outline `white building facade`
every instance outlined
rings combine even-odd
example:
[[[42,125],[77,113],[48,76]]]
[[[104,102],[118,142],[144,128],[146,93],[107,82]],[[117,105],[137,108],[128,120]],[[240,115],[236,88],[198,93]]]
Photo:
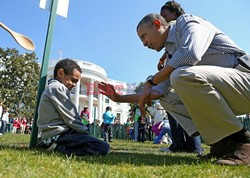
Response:
[[[106,71],[98,65],[85,61],[78,60],[72,59],[76,61],[81,68],[82,72],[80,81],[76,84],[75,88],[71,92],[71,100],[75,105],[79,113],[82,111],[84,106],[88,106],[88,110],[90,113],[90,123],[93,123],[94,120],[97,120],[100,124],[103,121],[102,116],[107,106],[111,106],[113,114],[116,116],[118,122],[122,124],[126,123],[129,116],[130,107],[129,103],[120,103],[114,102],[107,97],[99,93],[98,89],[97,84],[102,82],[109,83],[115,86],[116,92],[123,94],[130,94],[134,93],[135,84],[128,83],[116,80],[108,79]],[[49,63],[47,80],[53,77],[53,73],[55,65],[58,61],[52,59]]]

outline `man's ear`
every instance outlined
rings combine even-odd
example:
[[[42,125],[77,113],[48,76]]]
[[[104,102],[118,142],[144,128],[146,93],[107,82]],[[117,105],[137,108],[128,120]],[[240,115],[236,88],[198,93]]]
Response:
[[[160,29],[161,24],[160,20],[156,19],[152,22],[156,25],[157,29]]]
[[[61,67],[57,72],[57,77],[62,77],[64,75],[64,71]]]

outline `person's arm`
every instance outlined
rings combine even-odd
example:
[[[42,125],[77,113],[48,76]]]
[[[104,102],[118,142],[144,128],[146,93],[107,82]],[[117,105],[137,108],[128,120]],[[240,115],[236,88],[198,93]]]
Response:
[[[191,66],[195,65],[200,61],[202,57],[209,47],[213,39],[215,34],[215,30],[212,30],[203,24],[201,24],[197,19],[187,23],[183,21],[179,20],[178,24],[180,31],[181,38],[180,41],[181,45],[173,55],[164,68],[159,72],[154,75],[153,80],[154,83],[157,84],[169,78],[170,74],[177,68],[183,66]]]
[[[111,119],[114,120],[115,120],[115,117],[113,113],[111,113],[110,116]]]
[[[120,95],[116,92],[114,87],[113,85],[102,82],[101,84],[98,84],[98,86],[100,93],[106,96],[113,101],[118,102],[137,103],[138,101],[138,95],[136,94],[124,95]]]
[[[164,122],[162,120],[158,127],[159,131],[160,130]]]
[[[209,28],[209,24],[204,25],[205,21],[201,22],[198,21],[200,20],[195,19],[191,21],[187,22],[181,18],[176,22],[178,29],[180,29],[179,35],[181,35],[179,48],[177,50],[164,68],[159,72],[155,74],[153,78],[153,82],[157,84],[168,78],[169,78],[170,74],[177,68],[183,66],[191,66],[195,65],[200,61],[202,57],[209,47],[215,35],[215,29]]]
[[[174,68],[177,68],[183,66],[193,66],[197,64],[198,62],[202,60],[202,57],[208,49],[212,42],[214,38],[217,31],[210,23],[197,17],[188,17],[192,19],[187,21],[184,17],[177,19],[176,25],[176,29],[178,29],[176,36],[180,36],[181,37],[176,40],[181,44],[177,45],[179,46],[177,50],[167,64],[168,65]]]
[[[102,82],[101,84],[98,84],[98,88],[100,89],[100,93],[107,96],[110,99],[116,102],[134,103],[138,103],[139,99],[144,93],[140,92],[135,94],[123,95],[119,95],[115,90],[113,85]],[[153,92],[151,95],[151,98],[152,100],[159,99],[162,95],[157,92]]]

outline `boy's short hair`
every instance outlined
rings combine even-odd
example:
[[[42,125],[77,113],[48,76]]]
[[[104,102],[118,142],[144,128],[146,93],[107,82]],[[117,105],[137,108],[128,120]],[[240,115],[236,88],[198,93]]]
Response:
[[[82,72],[82,71],[80,67],[74,60],[66,58],[67,59],[60,60],[56,65],[54,69],[54,78],[58,77],[57,76],[57,73],[59,69],[63,69],[65,74],[68,75],[69,75],[73,74],[73,70],[75,69],[79,71],[81,74]]]

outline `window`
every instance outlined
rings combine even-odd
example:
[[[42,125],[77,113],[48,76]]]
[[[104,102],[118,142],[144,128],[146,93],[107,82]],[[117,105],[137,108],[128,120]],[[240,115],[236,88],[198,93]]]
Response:
[[[105,103],[109,103],[109,99],[107,98],[105,98]]]
[[[116,113],[116,123],[120,124],[121,117],[121,113]]]

